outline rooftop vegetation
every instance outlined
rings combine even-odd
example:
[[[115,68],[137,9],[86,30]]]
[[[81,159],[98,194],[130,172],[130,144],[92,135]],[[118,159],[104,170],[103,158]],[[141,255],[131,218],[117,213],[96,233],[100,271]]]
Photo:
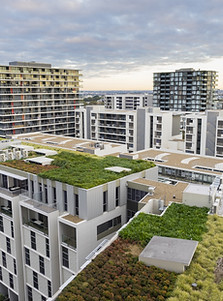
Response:
[[[37,164],[26,162],[23,160],[9,160],[11,161],[1,162],[0,163],[0,164],[17,169],[25,171],[31,173],[38,174],[45,171],[53,169],[57,169],[58,167],[54,165],[45,165],[45,166]]]
[[[134,301],[145,301],[152,300],[160,301],[165,300],[173,289],[176,278],[176,274],[153,267],[147,267],[142,263],[138,261],[138,257],[135,255],[137,247],[137,245],[131,244],[124,240],[118,239],[102,253],[75,278],[63,291],[56,301],[69,301],[73,300],[82,301],[105,301],[110,300],[121,301],[125,300]]]
[[[50,157],[54,159],[53,164],[59,167],[58,169],[53,169],[39,174],[41,177],[59,181],[64,182],[69,184],[87,189],[116,179],[120,178],[129,174],[135,173],[149,168],[154,166],[153,162],[148,162],[141,160],[134,160],[122,159],[115,157],[110,156],[104,157],[97,157],[88,155],[88,156],[77,153],[69,153],[64,151],[54,156]],[[132,169],[128,172],[124,171],[120,173],[117,173],[110,171],[105,170],[106,167],[110,167],[113,166],[119,166]]]
[[[212,215],[208,217],[207,225],[208,231],[203,236],[203,240],[199,243],[192,262],[190,266],[185,273],[178,276],[174,291],[173,290],[172,297],[167,300],[170,301],[177,301],[179,300],[184,301],[188,300],[193,301],[202,300],[212,301],[219,300],[223,300],[223,269],[222,265],[223,251],[222,247],[223,243],[223,218],[218,216]],[[192,288],[192,283],[197,283],[197,288]]]
[[[67,152],[68,151],[63,151],[55,155],[50,157],[54,159],[51,166],[43,166],[32,163],[27,163],[22,160],[18,160],[8,161],[0,164],[37,174],[41,177],[53,180],[88,189],[95,186],[120,178],[129,174],[135,173],[155,166],[154,163],[141,160],[135,160],[123,159],[111,156],[103,157],[98,157],[87,154]],[[120,173],[105,170],[106,167],[111,167],[114,166],[118,166],[131,169],[129,172],[124,171]]]
[[[202,241],[202,234],[207,231],[206,223],[207,219],[207,215],[208,209],[206,208],[190,207],[182,204],[172,203],[166,211],[164,215],[162,216],[149,215],[144,213],[140,213],[129,225],[120,232],[120,236],[125,239],[129,239],[133,241],[139,241],[143,246],[147,245],[147,244],[154,235],[161,236],[177,238],[186,239],[190,239],[198,241]]]

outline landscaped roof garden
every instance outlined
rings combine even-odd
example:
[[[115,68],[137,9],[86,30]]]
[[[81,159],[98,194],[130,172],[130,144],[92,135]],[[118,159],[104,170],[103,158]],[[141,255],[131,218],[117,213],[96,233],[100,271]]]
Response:
[[[209,215],[206,225],[208,230],[203,236],[202,241],[198,245],[195,255],[189,268],[182,274],[177,277],[177,281],[174,289],[168,301],[182,301],[191,300],[189,301],[206,300],[212,301],[219,300],[223,300],[223,251],[222,253],[223,237],[222,233],[223,225],[223,218],[215,215]],[[192,286],[193,282],[197,286]]]
[[[63,291],[57,299],[57,301],[69,301],[73,300],[86,301],[104,301],[109,300],[122,301],[126,300],[137,301],[163,301],[168,297],[173,289],[177,274],[153,267],[148,267],[138,261],[137,255],[140,251],[138,246],[122,239],[118,239],[102,253],[97,256],[95,260],[84,269]]]
[[[125,239],[129,239],[133,241],[139,241],[145,247],[154,235],[159,236],[178,238],[198,241],[202,241],[202,234],[207,231],[206,225],[208,208],[190,207],[182,204],[172,203],[167,209],[163,216],[149,215],[150,214],[141,213],[126,227],[120,232],[120,236]]]
[[[49,157],[55,160],[51,164],[50,169],[46,166],[42,166],[20,160],[15,160],[2,163],[1,164],[33,173],[37,174],[41,177],[69,184],[71,185],[88,189],[117,179],[127,175],[145,170],[155,166],[154,163],[141,160],[135,160],[123,159],[111,156],[103,157],[97,157],[95,156],[71,152],[62,151],[59,154]],[[119,173],[105,169],[104,168],[117,166],[130,169],[132,171],[127,171],[125,170]]]
[[[207,208],[190,207],[185,205],[173,203],[166,211],[162,217],[145,214],[139,214],[126,228],[121,231],[120,236],[128,239],[119,238],[113,244],[100,254],[65,288],[58,298],[57,301],[82,300],[98,300],[115,300],[119,301],[126,300],[136,301],[151,300],[169,300],[173,301],[182,300],[221,300],[222,294],[220,290],[223,286],[222,282],[213,286],[214,292],[210,284],[214,282],[214,270],[217,260],[222,254],[221,247],[223,240],[222,234],[223,222],[223,218],[216,218],[207,214],[208,210]],[[185,273],[180,275],[153,267],[148,267],[138,261],[138,256],[148,242],[155,235],[174,237],[185,239],[191,239],[201,241],[199,244],[191,265]],[[201,293],[191,287],[194,282],[198,284],[198,288],[204,291]],[[208,299],[208,294],[217,297]],[[217,239],[215,239],[215,233],[217,225]],[[174,285],[176,278],[180,280]],[[177,284],[180,283],[180,288],[179,290]]]

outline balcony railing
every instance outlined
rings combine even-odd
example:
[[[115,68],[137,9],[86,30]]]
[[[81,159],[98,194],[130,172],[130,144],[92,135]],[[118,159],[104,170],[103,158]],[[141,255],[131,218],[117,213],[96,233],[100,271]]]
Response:
[[[12,217],[12,211],[11,207],[5,205],[1,205],[0,208],[0,212],[5,214],[11,217]]]
[[[41,221],[34,218],[31,219],[27,221],[24,221],[24,225],[25,224],[42,232],[43,232],[43,233],[48,235],[48,227],[44,225],[45,224]]]
[[[75,239],[64,234],[62,234],[62,242],[75,249],[76,249],[76,239]]]

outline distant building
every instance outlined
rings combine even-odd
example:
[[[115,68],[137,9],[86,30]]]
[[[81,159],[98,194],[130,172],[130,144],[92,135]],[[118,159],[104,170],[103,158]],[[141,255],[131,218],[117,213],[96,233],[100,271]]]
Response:
[[[20,134],[39,131],[56,134],[75,136],[75,109],[78,105],[77,101],[79,100],[80,74],[79,70],[75,70],[62,68],[52,68],[50,64],[46,64],[31,62],[12,62],[7,66],[0,66],[0,136],[9,136],[15,134]]]
[[[181,117],[182,128],[184,139],[184,152],[193,154],[197,154],[211,156],[223,157],[223,115],[221,110],[208,110],[210,111],[193,113]]]
[[[104,104],[106,109],[119,109],[132,110],[136,110],[137,108],[142,107],[152,106],[152,94],[116,94],[112,95],[106,95],[104,98]]]
[[[153,82],[153,105],[156,107],[160,107],[161,110],[169,110],[192,111],[204,111],[207,109],[211,109],[214,107],[214,103],[217,99],[215,90],[217,81],[217,71],[211,71],[188,69],[180,69],[173,72],[168,72],[154,73]]]

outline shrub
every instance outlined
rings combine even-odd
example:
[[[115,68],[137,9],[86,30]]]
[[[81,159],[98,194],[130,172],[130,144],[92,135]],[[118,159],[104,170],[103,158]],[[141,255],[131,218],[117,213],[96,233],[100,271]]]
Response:
[[[173,203],[166,211],[162,217],[153,215],[149,215],[144,213],[140,213],[131,223],[120,232],[120,236],[124,239],[129,239],[133,241],[139,241],[144,247],[154,235],[161,236],[180,238],[185,239],[191,239],[199,241],[202,239],[202,235],[207,229],[206,225],[208,208],[191,207],[181,204]]]

